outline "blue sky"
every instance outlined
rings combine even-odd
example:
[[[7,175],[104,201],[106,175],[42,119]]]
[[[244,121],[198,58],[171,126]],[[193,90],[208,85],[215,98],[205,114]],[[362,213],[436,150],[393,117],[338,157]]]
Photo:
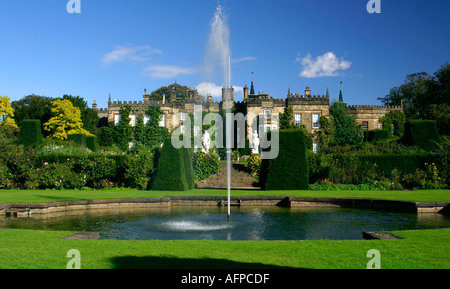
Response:
[[[60,97],[64,94],[80,95],[91,105],[94,99],[100,107],[107,107],[108,93],[116,100],[141,100],[144,89],[151,91],[174,82],[175,77],[180,84],[190,87],[209,88],[212,93],[224,84],[214,78],[214,85],[205,85],[211,81],[202,71],[210,23],[218,4],[218,0],[168,0],[164,1],[140,0],[81,0],[81,13],[69,14],[66,9],[68,0],[0,0],[0,95],[16,100],[30,94]],[[381,104],[375,99],[387,94],[392,87],[402,84],[407,74],[425,71],[432,74],[450,59],[450,0],[421,1],[415,0],[381,0],[381,14],[369,14],[366,9],[367,0],[221,0],[227,15],[231,34],[232,70],[232,83],[238,90],[235,98],[242,99],[241,87],[251,82],[250,74],[254,72],[255,91],[266,91],[275,98],[285,98],[289,86],[292,93],[304,93],[305,87],[310,86],[313,94],[325,94],[328,86],[332,98],[338,98],[340,80],[344,83],[344,100],[350,104]]]

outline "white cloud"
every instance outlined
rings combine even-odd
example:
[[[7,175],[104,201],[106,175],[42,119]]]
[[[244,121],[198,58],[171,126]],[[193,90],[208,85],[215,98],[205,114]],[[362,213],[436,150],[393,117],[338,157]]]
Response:
[[[151,65],[144,69],[144,73],[153,78],[162,78],[160,79],[174,78],[182,74],[193,74],[198,70],[194,68],[193,68],[167,65]]]
[[[108,65],[112,64],[116,62],[129,61],[135,61],[140,62],[150,60],[149,56],[153,54],[163,54],[161,50],[153,48],[147,45],[140,45],[142,46],[129,47],[117,46],[116,49],[104,55],[101,61],[103,64]]]
[[[249,56],[247,57],[242,57],[237,59],[233,59],[232,62],[233,63],[237,63],[241,62],[248,61],[256,60],[258,58],[256,57]]]
[[[208,82],[203,82],[198,85],[197,86],[196,88],[199,94],[206,97],[209,93],[213,98],[217,99],[221,99],[222,97],[222,86],[219,86],[214,83]],[[234,90],[234,94],[235,96],[243,91],[243,87],[237,86],[233,86]]]
[[[303,69],[299,75],[300,77],[311,78],[330,76],[339,76],[338,70],[345,70],[351,67],[352,63],[343,59],[339,59],[333,52],[328,52],[316,58],[317,59],[312,59],[312,56],[309,54],[302,58],[300,58],[300,53],[297,57],[295,61],[301,63],[303,67]]]

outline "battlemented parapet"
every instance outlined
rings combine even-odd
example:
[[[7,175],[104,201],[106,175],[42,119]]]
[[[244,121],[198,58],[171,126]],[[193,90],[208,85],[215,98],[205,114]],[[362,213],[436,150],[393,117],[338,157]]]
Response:
[[[112,122],[116,120],[121,108],[129,105],[132,109],[132,114],[143,118],[146,110],[151,106],[159,106],[164,114],[165,125],[171,132],[172,128],[172,119],[181,113],[193,114],[196,105],[200,105],[203,112],[219,112],[225,109],[225,99],[227,94],[230,93],[231,103],[240,111],[249,114],[270,116],[270,118],[264,122],[258,118],[258,133],[262,130],[267,131],[279,128],[279,115],[285,113],[286,107],[291,107],[295,118],[295,124],[303,124],[308,131],[312,132],[319,128],[319,120],[321,116],[329,117],[330,97],[327,89],[326,95],[312,95],[310,87],[306,87],[304,94],[294,93],[290,93],[290,88],[286,98],[275,98],[265,91],[254,93],[254,87],[252,82],[250,93],[247,85],[243,88],[244,96],[242,101],[234,101],[234,89],[232,86],[230,89],[222,88],[222,101],[213,101],[211,94],[207,95],[206,99],[201,98],[196,88],[189,88],[186,97],[182,98],[178,95],[176,90],[172,91],[169,95],[164,95],[162,100],[153,100],[145,88],[142,101],[120,101],[116,100],[112,101],[109,95],[108,108],[102,108],[98,109],[95,100],[92,106],[98,113],[100,117],[107,117],[108,121]],[[352,105],[347,108],[358,123],[361,123],[365,129],[374,129],[379,128],[379,119],[391,111],[404,109],[400,106],[364,105]],[[250,130],[253,120],[247,121],[247,129],[248,137],[250,137]],[[342,97],[342,92],[340,92],[340,100]]]
[[[356,122],[362,125],[364,130],[372,130],[382,128],[382,125],[379,120],[388,113],[392,111],[403,111],[403,106],[393,106],[371,105],[352,105],[347,107],[351,115],[355,118]]]

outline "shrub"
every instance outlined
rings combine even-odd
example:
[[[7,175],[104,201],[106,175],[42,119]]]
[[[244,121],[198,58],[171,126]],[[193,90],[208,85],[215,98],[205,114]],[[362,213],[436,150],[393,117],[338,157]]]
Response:
[[[185,152],[186,148],[175,149],[172,145],[170,135],[166,140],[159,156],[157,170],[152,186],[154,190],[186,191],[192,188],[193,179],[192,164],[187,164],[186,158],[189,158],[189,153]]]
[[[283,190],[308,189],[309,177],[309,172],[308,163],[306,157],[306,153],[305,136],[303,131],[299,129],[288,129],[279,131],[279,153],[277,158],[268,160],[266,159],[263,160],[261,166],[260,180],[263,187],[267,190]],[[267,136],[270,137],[271,133],[270,131]]]
[[[409,120],[405,125],[405,133],[403,138],[403,142],[407,145],[415,145],[420,147],[428,151],[431,151],[437,148],[437,144],[439,143],[439,135],[437,130],[435,121],[427,120]]]
[[[377,130],[365,131],[365,141],[370,142],[375,142],[389,139],[390,135],[389,131],[387,130],[375,129]]]
[[[18,137],[19,143],[23,144],[23,145],[35,147],[41,144],[43,140],[43,138],[41,128],[41,124],[40,120],[36,120],[32,119],[34,120],[23,120],[20,127],[20,131]]]
[[[260,173],[261,165],[262,161],[259,155],[251,155],[248,159],[247,161],[248,167],[250,170],[250,174],[254,177],[259,180],[260,178]]]
[[[124,169],[125,171],[124,176],[125,182],[125,186],[139,189],[143,190],[147,189],[150,183],[151,177],[154,171],[154,160],[152,151],[144,148],[139,148],[132,154],[128,155],[125,161]]]
[[[205,154],[201,152],[196,152],[198,153],[193,154],[193,165],[195,180],[198,181],[203,180],[207,178],[212,175],[216,174],[220,172],[220,163],[218,154],[213,153]]]
[[[12,175],[8,168],[5,164],[0,163],[0,189],[4,189],[9,187],[10,185],[10,180],[12,176]]]
[[[85,178],[74,172],[70,164],[60,164],[56,163],[50,164],[45,163],[41,168],[33,169],[29,170],[27,180],[25,183],[25,187],[29,189],[80,189],[85,186],[86,183]]]
[[[447,185],[444,180],[440,177],[439,172],[437,168],[435,163],[427,164],[426,162],[424,170],[416,169],[415,173],[411,174],[407,174],[402,178],[406,188],[411,189],[443,189],[447,187]]]

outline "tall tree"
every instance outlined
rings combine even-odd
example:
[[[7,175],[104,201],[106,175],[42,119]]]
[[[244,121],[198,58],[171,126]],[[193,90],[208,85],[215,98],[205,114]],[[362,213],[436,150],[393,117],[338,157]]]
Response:
[[[99,122],[99,118],[98,113],[91,108],[88,107],[87,103],[82,97],[69,95],[65,94],[62,98],[62,99],[66,99],[72,102],[72,104],[80,109],[81,119],[83,123],[83,128],[90,132],[92,134],[96,135],[97,133],[97,127]]]
[[[335,145],[349,145],[358,144],[363,141],[363,133],[362,129],[360,125],[358,126],[355,120],[350,113],[347,108],[345,103],[339,102],[333,102],[330,106],[330,114],[333,118],[334,124],[334,129],[335,133],[333,143]]]
[[[188,96],[188,88],[187,86],[183,86],[176,83],[175,83],[168,86],[163,86],[158,89],[154,91],[150,94],[150,100],[154,100],[158,101],[163,100],[163,95],[165,95],[165,99],[167,103],[171,101],[171,96],[173,91],[176,91],[177,97],[183,99],[187,98]]]
[[[286,129],[295,127],[294,122],[294,117],[293,110],[291,106],[287,106],[285,109],[285,112],[280,114],[279,117],[280,129]]]
[[[13,117],[14,117],[14,110],[11,106],[10,102],[10,98],[0,96],[0,125],[1,131],[5,132],[7,136],[11,137],[11,136],[15,135],[18,131],[18,127]]]
[[[408,75],[407,76],[404,83],[399,87],[391,89],[389,95],[377,99],[388,105],[399,105],[403,104],[405,114],[407,118],[424,119],[436,119],[436,106],[443,106],[444,110],[446,105],[450,105],[450,63],[447,62],[432,76],[425,72],[416,73]],[[442,120],[442,113],[438,113],[441,120]]]
[[[47,122],[51,117],[51,98],[45,96],[33,95],[28,95],[21,99],[17,101],[13,101],[11,105],[14,110],[14,117],[16,124],[20,127],[23,120],[30,119],[37,119],[41,121],[42,126],[41,128],[43,129],[43,124]],[[44,137],[49,135],[48,131],[43,130]]]
[[[72,102],[68,100],[63,100],[57,99],[52,102],[52,109],[51,107],[52,116],[49,121],[44,124],[44,130],[49,132],[48,138],[52,139],[61,140],[67,140],[67,136],[70,134],[79,134],[92,135],[87,131],[83,128],[83,124],[81,120],[81,116],[79,108],[73,106]]]

